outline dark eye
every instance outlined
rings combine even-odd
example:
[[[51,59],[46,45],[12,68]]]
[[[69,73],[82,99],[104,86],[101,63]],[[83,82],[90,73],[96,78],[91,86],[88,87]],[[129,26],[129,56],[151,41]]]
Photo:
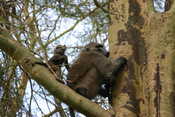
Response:
[[[99,44],[95,46],[97,47],[95,48],[103,48],[103,45]]]
[[[61,47],[56,47],[56,49],[59,49]]]
[[[60,49],[61,47],[62,46],[57,46],[56,49]]]

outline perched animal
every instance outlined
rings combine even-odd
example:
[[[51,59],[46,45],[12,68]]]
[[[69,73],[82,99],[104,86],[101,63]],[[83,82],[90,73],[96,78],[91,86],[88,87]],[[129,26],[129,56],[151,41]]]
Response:
[[[61,76],[61,66],[64,64],[67,70],[69,70],[68,60],[66,55],[65,54],[66,46],[58,45],[54,50],[54,55],[49,59],[48,63],[51,68],[51,71],[55,73],[58,77],[57,78],[56,76],[57,80],[61,80],[59,79]]]
[[[85,47],[81,52],[78,58],[72,65],[69,70],[68,75],[68,86],[74,90],[81,95],[87,98],[92,99],[97,95],[100,95],[104,97],[108,97],[110,103],[112,99],[111,89],[112,90],[115,85],[116,78],[117,74],[121,72],[127,63],[127,60],[123,57],[121,57],[115,60],[116,61],[112,61],[107,57],[109,57],[109,53],[102,44],[94,43],[92,42],[85,46]],[[73,108],[69,107],[71,117],[75,117],[74,110]]]
[[[104,97],[109,97],[109,92],[112,85],[111,83],[114,81],[115,81],[116,75],[123,69],[127,62],[127,60],[123,57],[121,57],[117,59],[114,61],[112,61],[108,58],[109,54],[103,45],[100,45],[102,44],[92,42],[85,46],[85,47],[81,52],[78,58],[72,65],[69,70],[68,75],[68,86],[74,90],[78,93],[90,99],[92,99],[98,94]]]

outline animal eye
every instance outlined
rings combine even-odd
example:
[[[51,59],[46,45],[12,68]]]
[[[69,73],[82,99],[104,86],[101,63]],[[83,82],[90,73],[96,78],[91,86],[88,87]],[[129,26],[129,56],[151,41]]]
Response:
[[[58,46],[55,48],[58,49],[62,47]]]
[[[103,45],[99,44],[95,46],[97,47],[95,48],[103,48]]]

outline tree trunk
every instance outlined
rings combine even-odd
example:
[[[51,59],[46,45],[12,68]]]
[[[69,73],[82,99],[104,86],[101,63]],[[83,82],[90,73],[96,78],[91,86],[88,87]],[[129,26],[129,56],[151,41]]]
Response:
[[[123,81],[121,89],[119,93],[113,101],[113,106],[117,117],[126,117],[124,116],[133,117],[175,117],[175,91],[174,93],[175,86],[175,82],[174,78],[175,68],[174,69],[175,61],[175,25],[174,21],[175,21],[174,9],[175,3],[172,3],[169,11],[162,13],[158,13],[154,12],[153,7],[153,2],[150,0],[114,0],[110,2],[111,23],[109,33],[110,39],[109,41],[111,49],[111,55],[114,57],[120,56],[124,56],[128,58],[128,73],[127,77],[123,76]]]

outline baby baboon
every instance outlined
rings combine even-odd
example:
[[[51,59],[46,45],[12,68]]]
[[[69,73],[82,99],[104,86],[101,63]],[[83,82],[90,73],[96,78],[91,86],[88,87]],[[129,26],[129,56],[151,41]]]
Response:
[[[66,46],[58,45],[54,50],[54,55],[50,58],[48,62],[49,66],[48,66],[51,72],[53,72],[54,75],[57,81],[59,81],[61,83],[65,84],[61,77],[62,77],[61,70],[62,65],[64,64],[67,70],[69,69],[68,60],[66,55],[65,54]],[[61,105],[60,101],[56,98],[55,97],[55,102],[60,109]],[[63,112],[62,114],[64,114]]]
[[[43,62],[36,62],[36,64],[42,65],[48,68],[50,68],[48,69],[52,72],[58,82],[59,81],[61,83],[65,84],[61,79],[61,66],[64,64],[67,70],[69,70],[68,60],[66,55],[65,54],[66,46],[58,45],[54,50],[54,54],[49,60],[47,64]]]
[[[57,76],[57,78],[56,76],[57,80],[60,80],[58,77],[61,77],[61,67],[63,63],[68,71],[69,67],[68,62],[68,60],[66,55],[65,54],[66,46],[58,45],[54,50],[54,55],[49,59],[48,63],[51,68],[51,71],[55,73],[54,74],[58,75]]]
[[[85,47],[80,54],[77,60],[73,64],[69,70],[68,77],[68,85],[78,93],[90,99],[94,98],[97,94],[98,94],[104,97],[109,97],[110,92],[109,94],[111,84],[115,79],[116,75],[123,69],[127,62],[125,58],[122,57],[118,59],[115,60],[117,61],[112,61],[108,58],[109,54],[103,46],[103,45],[96,43],[91,43],[85,46]]]

